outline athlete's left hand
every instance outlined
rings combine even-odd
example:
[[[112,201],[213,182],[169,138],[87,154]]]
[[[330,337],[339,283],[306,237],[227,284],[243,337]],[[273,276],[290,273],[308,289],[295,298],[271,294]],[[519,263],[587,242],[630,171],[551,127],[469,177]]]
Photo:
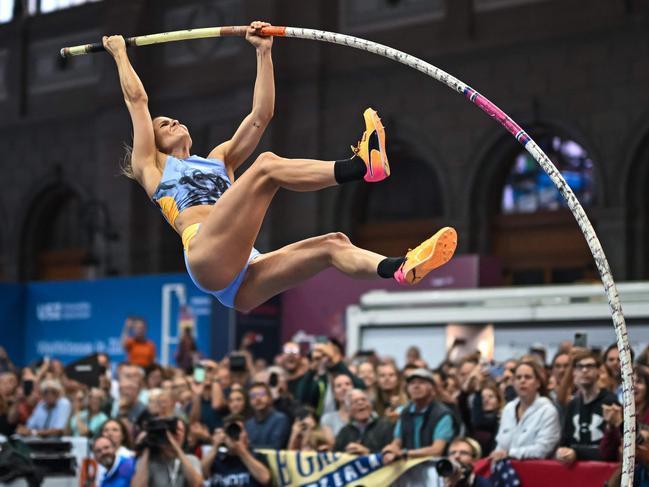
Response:
[[[255,48],[260,49],[271,49],[273,41],[273,36],[262,36],[260,33],[260,29],[267,26],[271,25],[270,23],[259,21],[255,21],[250,24],[247,30],[246,35],[246,40],[252,44]]]

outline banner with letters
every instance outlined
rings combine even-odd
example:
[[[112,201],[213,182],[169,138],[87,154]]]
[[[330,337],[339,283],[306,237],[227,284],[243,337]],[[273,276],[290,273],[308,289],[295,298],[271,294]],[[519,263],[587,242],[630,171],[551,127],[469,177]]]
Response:
[[[314,452],[279,450],[256,450],[265,456],[273,477],[273,484],[282,487],[290,486],[301,487],[382,486],[390,485],[414,467],[429,460],[425,458],[395,462],[389,465],[384,465],[382,455],[378,453],[360,456],[337,452]]]
[[[106,352],[115,364],[125,359],[120,340],[120,336],[126,316],[142,316],[147,322],[147,335],[156,345],[157,361],[162,361],[166,354],[168,364],[175,364],[174,356],[176,339],[181,323],[192,323],[199,351],[206,355],[210,355],[213,298],[197,289],[186,274],[162,275],[77,281],[30,283],[25,285],[24,300],[24,344],[23,355],[25,363],[44,356],[59,359],[65,364],[87,355],[99,352]],[[169,323],[164,334],[164,322]],[[183,300],[188,307],[181,309]]]

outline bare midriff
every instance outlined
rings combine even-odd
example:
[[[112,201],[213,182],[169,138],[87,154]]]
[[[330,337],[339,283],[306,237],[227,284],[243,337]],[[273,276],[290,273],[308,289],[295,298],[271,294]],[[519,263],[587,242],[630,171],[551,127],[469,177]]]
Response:
[[[184,209],[177,217],[174,222],[174,229],[180,236],[186,228],[193,224],[200,223],[206,218],[214,205],[200,205]]]

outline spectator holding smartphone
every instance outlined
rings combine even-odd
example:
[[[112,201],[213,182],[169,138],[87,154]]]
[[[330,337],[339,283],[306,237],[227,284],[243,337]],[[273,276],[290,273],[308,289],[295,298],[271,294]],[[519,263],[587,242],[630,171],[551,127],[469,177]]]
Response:
[[[154,342],[146,338],[146,321],[140,317],[128,317],[125,321],[121,336],[121,342],[127,356],[127,362],[145,368],[149,366],[155,362],[156,349]]]
[[[223,426],[223,421],[222,412],[226,405],[224,393],[217,375],[218,365],[213,360],[202,360],[199,367],[195,367],[193,379],[191,382],[192,402],[191,408],[189,416],[192,423],[199,422],[205,425],[211,434],[215,429]]]
[[[292,423],[298,410],[302,407],[301,403],[292,396],[288,388],[286,374],[283,368],[276,366],[272,366],[260,373],[256,374],[257,378],[256,382],[262,382],[267,383],[270,389],[273,402],[273,406],[276,410],[285,414],[288,418],[290,423]]]
[[[320,431],[318,419],[313,408],[308,406],[304,406],[297,411],[293,423],[287,449],[292,450],[311,450],[310,445],[311,436],[317,431]]]
[[[303,403],[314,407],[319,415],[323,416],[328,413],[336,413],[343,398],[336,398],[333,385],[333,379],[341,375],[347,375],[351,380],[353,388],[366,389],[365,383],[359,377],[352,373],[345,363],[342,347],[336,340],[319,337],[311,352],[311,368],[305,375]]]
[[[283,345],[281,356],[279,356],[278,363],[286,373],[287,387],[292,396],[301,402],[305,402],[307,393],[308,387],[312,378],[312,374],[306,374],[309,369],[306,359],[301,355],[300,346],[294,342],[288,342]]]

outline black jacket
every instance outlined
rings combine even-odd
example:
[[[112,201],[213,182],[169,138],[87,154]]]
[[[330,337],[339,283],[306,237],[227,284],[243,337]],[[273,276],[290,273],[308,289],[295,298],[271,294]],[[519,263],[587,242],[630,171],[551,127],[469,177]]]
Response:
[[[604,431],[606,424],[603,419],[602,405],[617,404],[616,395],[607,390],[603,390],[589,403],[585,404],[579,392],[569,403],[566,408],[560,446],[569,447],[575,450],[578,460],[602,460],[599,450],[600,441],[604,435]]]
[[[344,451],[348,444],[354,442],[361,444],[372,452],[379,452],[388,444],[392,441],[393,437],[394,425],[386,418],[375,415],[371,418],[369,423],[362,432],[352,421],[343,427],[335,438],[334,451]]]

